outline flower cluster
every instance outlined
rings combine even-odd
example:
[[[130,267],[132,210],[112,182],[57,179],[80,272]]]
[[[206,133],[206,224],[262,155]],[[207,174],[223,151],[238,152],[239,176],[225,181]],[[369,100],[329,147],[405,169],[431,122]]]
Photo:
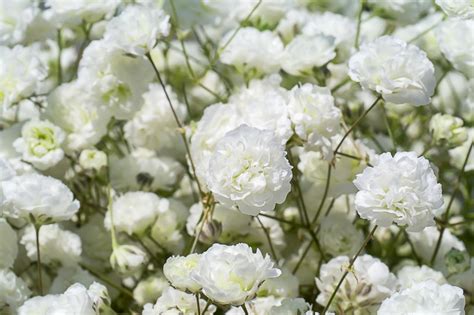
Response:
[[[26,315],[112,315],[117,314],[170,315],[317,315],[474,314],[474,231],[472,224],[474,161],[474,7],[473,0],[204,0],[200,1],[156,0],[0,0],[0,313]]]

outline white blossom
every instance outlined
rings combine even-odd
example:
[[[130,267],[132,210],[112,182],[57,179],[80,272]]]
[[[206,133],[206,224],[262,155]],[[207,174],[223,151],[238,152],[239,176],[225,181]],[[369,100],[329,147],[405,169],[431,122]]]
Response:
[[[215,244],[203,253],[197,267],[191,273],[191,278],[202,286],[202,291],[208,298],[221,304],[241,305],[246,301],[253,298],[259,287],[266,279],[278,277],[281,273],[279,269],[273,268],[273,264],[268,255],[264,257],[258,249],[255,254],[248,245],[241,243],[236,245],[230,246]]]
[[[422,16],[427,13],[430,8],[432,7],[432,3],[430,1],[422,0],[406,0],[384,1],[371,0],[367,2],[376,8],[383,11],[385,14],[394,18],[401,23],[406,24],[414,23]]]
[[[335,257],[337,256],[344,255],[350,256],[355,254],[362,244],[364,237],[362,232],[355,227],[347,216],[343,214],[335,212],[321,220],[319,235],[319,241],[325,252]]]
[[[60,181],[51,177],[35,174],[25,174],[0,183],[4,195],[3,210],[4,214],[11,217],[29,219],[34,218],[35,223],[49,222],[52,221],[56,222],[71,219],[79,208],[79,202],[75,200],[73,195],[69,188]]]
[[[460,17],[466,19],[470,19],[474,18],[474,4],[469,0],[435,0],[436,4],[441,7],[444,12],[449,16],[456,17]]]
[[[235,66],[237,70],[250,76],[258,76],[262,74],[275,73],[280,69],[280,59],[284,49],[283,44],[278,36],[269,31],[263,31],[250,27],[243,27],[239,31],[227,45],[227,43],[235,31],[230,31],[227,35],[222,38],[221,45],[222,52],[219,57],[222,63]]]
[[[190,277],[191,272],[198,266],[201,255],[199,254],[191,254],[187,256],[173,256],[167,259],[166,263],[163,267],[163,272],[166,277],[175,288],[185,291],[188,290],[192,292],[196,292],[200,290],[201,287]]]
[[[169,16],[162,10],[154,6],[149,6],[134,5],[127,6],[121,14],[114,18],[107,24],[104,36],[105,40],[109,41],[113,45],[121,49],[127,53],[140,56],[144,55],[150,51],[156,44],[158,39],[168,36],[170,29]]]
[[[144,305],[148,303],[152,303],[156,301],[158,297],[160,297],[165,290],[169,287],[169,283],[164,276],[160,273],[161,274],[155,274],[147,278],[142,280],[138,283],[133,291],[133,296],[135,300],[140,305]]]
[[[434,69],[433,65],[424,52],[414,45],[408,44],[401,40],[390,36],[383,36],[371,43],[363,44],[359,52],[355,53],[349,60],[349,75],[353,81],[359,82],[364,89],[371,89],[382,95],[385,100],[392,103],[399,104],[408,103],[417,106],[428,104],[434,92],[435,84]]]
[[[31,291],[29,289],[27,285],[22,278],[16,276],[15,273],[8,269],[0,269],[0,307],[7,305],[14,309],[19,306],[31,295]]]
[[[282,69],[288,73],[294,75],[311,75],[312,73],[313,67],[320,67],[326,64],[336,56],[334,37],[319,34],[314,36],[310,36],[300,35],[294,38],[285,48],[282,58]]]
[[[362,255],[356,259],[351,270],[345,279],[343,284],[339,289],[329,309],[332,310],[338,309],[336,305],[344,310],[349,308],[363,312],[373,312],[383,300],[396,292],[398,285],[396,277],[391,273],[386,265],[377,258],[367,255]],[[316,284],[321,293],[317,296],[316,301],[319,304],[325,306],[345,270],[349,265],[349,257],[345,256],[339,256],[332,259],[327,263],[322,265],[319,276],[316,280]]]
[[[37,12],[33,3],[29,0],[19,0],[15,1],[3,0],[0,3],[0,45],[13,45],[19,43],[24,39],[26,31],[29,25],[33,20]]]
[[[448,284],[441,285],[431,280],[429,280],[415,285],[394,294],[383,302],[380,308],[377,312],[378,315],[387,315],[398,314],[402,315],[415,314],[443,314],[464,315],[465,300],[462,289]]]
[[[80,259],[82,251],[82,246],[80,237],[74,233],[63,229],[57,224],[49,224],[41,227],[39,231],[39,240],[41,259],[41,263],[48,264],[60,263],[63,265],[70,266],[76,264]],[[29,225],[25,229],[19,243],[25,246],[26,251],[28,258],[32,261],[37,261],[37,249],[35,229],[33,225]]]
[[[79,165],[85,170],[93,170],[100,171],[103,167],[107,166],[108,161],[107,160],[107,156],[105,152],[99,150],[91,149],[86,149],[82,151],[81,152],[79,156]]]
[[[162,202],[158,196],[150,192],[138,192],[128,192],[118,198],[113,202],[111,210],[113,212],[113,216],[109,210],[106,214],[104,222],[105,227],[110,230],[113,222],[116,231],[125,232],[130,235],[134,234],[139,235],[143,234],[156,220]]]
[[[144,250],[137,246],[133,245],[120,245],[113,249],[112,255],[110,257],[110,264],[114,270],[118,272],[123,275],[130,275],[135,273],[139,271],[144,267],[148,260],[148,257]]]
[[[388,227],[393,222],[403,226],[407,226],[407,231],[419,232],[426,227],[434,225],[434,215],[441,211],[444,202],[442,196],[441,185],[437,183],[437,179],[430,165],[429,161],[413,152],[398,152],[393,156],[389,153],[383,153],[373,162],[373,166],[367,168],[355,178],[354,183],[359,190],[356,195],[355,204],[357,211],[362,218],[372,220],[378,225]]]
[[[24,160],[33,164],[37,168],[41,170],[45,170],[54,166],[62,160],[64,156],[64,152],[61,147],[66,135],[60,128],[48,121],[31,120],[22,126],[22,137],[17,139],[13,144],[17,151],[22,154]]]
[[[459,145],[467,140],[467,129],[464,127],[462,127],[464,123],[462,119],[457,117],[452,116],[448,114],[436,113],[438,114],[433,115],[430,121],[429,126],[430,131],[432,135],[434,141],[439,144],[447,144],[454,147]]]
[[[17,257],[18,251],[18,244],[17,246],[18,239],[17,234],[15,231],[5,219],[0,218],[0,239],[2,240],[0,243],[0,269],[13,267],[13,265]]]
[[[447,283],[447,281],[441,272],[432,269],[425,265],[420,266],[406,266],[401,269],[397,272],[397,277],[400,285],[402,289],[409,288],[421,282],[431,280],[435,282],[440,285]]]
[[[251,215],[257,215],[261,211],[269,211],[274,209],[275,205],[283,202],[290,190],[291,167],[285,157],[286,153],[279,141],[271,132],[250,127],[245,124],[226,134],[217,144],[209,163],[207,182],[208,187],[214,194],[216,199],[226,205],[236,205],[241,212]]]
[[[45,6],[47,7],[45,14],[46,18],[59,26],[80,24],[82,21],[95,22],[101,19],[105,16],[110,16],[121,2],[118,0],[103,0],[99,1],[81,0],[76,1],[46,0]]]
[[[472,34],[474,31],[474,20],[470,19],[468,20],[448,19],[441,24],[436,31],[436,36],[440,49],[445,57],[451,62],[455,69],[459,70],[469,77],[473,77],[474,71],[474,58],[472,57],[474,53],[474,38],[471,36],[463,36],[463,34]]]

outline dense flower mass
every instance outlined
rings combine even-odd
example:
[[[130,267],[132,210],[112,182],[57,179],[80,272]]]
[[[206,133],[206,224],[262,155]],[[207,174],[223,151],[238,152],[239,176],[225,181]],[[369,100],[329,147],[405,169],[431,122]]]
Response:
[[[474,0],[37,0],[0,0],[0,313],[26,315],[320,315],[395,315],[474,314],[474,230],[472,226],[474,153]]]

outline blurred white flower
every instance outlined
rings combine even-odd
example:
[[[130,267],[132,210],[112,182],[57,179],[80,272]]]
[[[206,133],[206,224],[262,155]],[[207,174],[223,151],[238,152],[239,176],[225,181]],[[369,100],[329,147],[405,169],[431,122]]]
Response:
[[[266,279],[278,277],[281,273],[280,269],[273,268],[273,263],[268,255],[264,257],[258,249],[254,254],[250,247],[246,244],[241,243],[231,246],[216,244],[212,245],[207,251],[203,253],[197,267],[191,272],[191,278],[201,285],[203,294],[212,300],[225,305],[241,305],[246,301],[253,298],[259,287]]]
[[[470,0],[435,0],[436,4],[441,7],[442,10],[449,16],[456,17],[460,17],[466,19],[470,19],[474,18],[474,3]]]
[[[110,264],[114,270],[123,275],[131,275],[143,269],[148,261],[148,257],[146,253],[142,249],[137,246],[133,245],[119,245],[113,249],[112,255],[110,257]]]
[[[369,0],[368,3],[373,6],[377,10],[381,10],[384,14],[394,18],[399,22],[403,24],[408,24],[416,22],[419,18],[427,13],[431,9],[432,5],[431,1],[421,0],[405,0],[385,1]]]
[[[451,62],[455,69],[459,70],[469,77],[474,77],[474,40],[473,36],[464,36],[464,34],[470,34],[474,33],[474,20],[447,19],[436,30],[436,36],[440,48],[446,59]]]
[[[163,272],[167,279],[169,280],[173,287],[184,291],[188,290],[192,292],[196,292],[201,289],[200,285],[193,280],[190,276],[191,272],[197,267],[201,256],[200,254],[191,254],[187,256],[173,256],[167,259],[167,260],[163,267]]]
[[[61,147],[62,144],[66,136],[62,129],[48,121],[31,120],[22,126],[21,138],[18,138],[13,144],[17,152],[21,153],[24,161],[31,163],[39,170],[45,170],[54,166],[62,160],[64,156],[64,152]]]
[[[390,36],[383,36],[371,43],[363,44],[360,50],[353,55],[349,61],[349,75],[353,81],[359,82],[364,89],[370,89],[380,93],[385,100],[392,103],[399,104],[408,103],[417,106],[428,104],[434,92],[435,85],[434,66],[423,51],[414,45],[408,44],[401,40]]]
[[[113,218],[113,223],[116,231],[121,232],[125,232],[130,235],[142,235],[155,221],[158,215],[161,200],[156,194],[149,192],[138,192],[128,192],[116,199],[112,204]],[[112,220],[110,211],[107,211],[104,222],[105,227],[109,230],[111,229]]]
[[[332,144],[331,137],[339,133],[342,116],[340,109],[335,106],[334,101],[329,89],[307,83],[299,87],[297,85],[291,90],[288,107],[290,118],[295,127],[296,134],[302,139],[307,142],[308,147],[317,149],[322,152],[324,156],[330,159],[332,156]]]
[[[120,0],[103,0],[99,1],[81,0],[70,1],[56,0],[46,0],[45,6],[47,8],[44,14],[48,20],[59,26],[67,25],[69,26],[79,24],[83,21],[92,22],[96,22],[106,17],[110,17],[114,12],[114,11],[120,3]]]
[[[448,284],[441,285],[431,280],[420,283],[396,293],[384,301],[377,313],[379,315],[389,315],[398,314],[402,315],[415,314],[441,314],[464,315],[465,300],[462,289]]]
[[[467,140],[467,129],[463,127],[464,121],[460,118],[456,117],[446,114],[437,113],[431,117],[429,125],[429,129],[432,134],[433,139],[436,143],[441,145],[446,144],[451,147],[455,147],[461,144]]]
[[[474,141],[474,128],[470,127],[467,132],[468,134],[468,139],[461,145],[453,149],[449,150],[449,155],[451,159],[450,163],[451,162],[456,168],[461,169],[463,165],[472,142]],[[465,171],[468,172],[474,169],[474,152],[471,152],[468,159],[466,164]]]
[[[59,262],[64,266],[71,266],[77,264],[80,259],[82,251],[82,246],[80,237],[74,233],[63,229],[57,224],[49,224],[41,227],[39,233],[39,240],[41,259],[41,263],[52,265]],[[32,261],[37,261],[37,249],[35,229],[33,225],[29,225],[25,229],[19,243],[25,246],[26,251],[28,258]]]
[[[25,47],[17,45],[12,48],[4,46],[0,46],[0,103],[4,110],[19,101],[32,95],[35,91],[39,82],[46,76],[44,67],[38,57],[38,49],[35,47]]]
[[[275,73],[279,71],[280,67],[280,60],[284,47],[279,37],[270,31],[263,31],[250,27],[243,27],[235,35],[232,40],[228,43],[229,39],[234,35],[234,31],[230,31],[221,41],[221,46],[222,52],[219,57],[222,63],[235,66],[238,71],[243,73],[250,78],[259,76],[263,74]]]
[[[293,299],[285,299],[281,301],[281,305],[277,306],[273,306],[270,311],[270,314],[276,315],[297,314],[301,314],[312,315],[311,310],[311,305],[302,298],[295,298]]]
[[[282,69],[288,73],[294,75],[308,75],[312,76],[313,67],[320,67],[326,64],[336,56],[334,37],[319,34],[312,36],[300,35],[294,38],[285,48],[282,58]]]
[[[16,232],[4,218],[0,218],[0,239],[2,240],[0,243],[0,269],[13,267],[13,265],[17,257],[18,251],[18,238]]]
[[[21,277],[17,277],[15,273],[8,269],[0,269],[0,308],[2,308],[6,305],[10,306],[10,308],[14,310],[19,306],[31,295],[31,291],[29,289],[27,285]]]
[[[387,228],[393,222],[401,226],[407,226],[407,231],[418,232],[429,226],[434,225],[434,217],[442,208],[444,202],[442,197],[441,186],[438,182],[428,160],[423,157],[418,157],[415,152],[398,152],[393,156],[389,153],[384,153],[372,162],[373,166],[367,168],[355,178],[354,183],[359,190],[356,195],[355,204],[357,211],[362,218],[372,220],[376,224]]]
[[[270,295],[265,297],[258,297],[247,302],[245,304],[249,315],[274,314],[271,311],[273,307],[281,305],[283,299],[274,297]],[[241,306],[233,306],[230,310],[225,313],[225,315],[246,315]]]
[[[14,1],[8,0],[0,0],[0,45],[16,45],[24,39],[27,28],[33,20],[38,10],[35,8],[35,4],[29,0],[18,0]]]
[[[152,303],[156,301],[158,297],[160,297],[165,290],[165,289],[169,287],[169,283],[166,279],[161,273],[157,273],[139,282],[138,283],[133,291],[133,296],[135,301],[140,305],[144,305],[148,303]]]
[[[144,55],[150,51],[156,44],[159,39],[168,36],[170,29],[169,17],[164,11],[153,5],[147,6],[143,5],[132,5],[126,7],[124,11],[119,15],[111,20],[106,26],[104,39],[108,41],[114,46],[121,49],[127,53],[140,56]]]
[[[344,255],[351,256],[355,254],[362,244],[364,239],[363,233],[352,224],[352,220],[342,213],[335,212],[326,217],[321,220],[319,233],[318,234],[320,243],[325,252],[335,257],[337,256]]]
[[[254,216],[263,211],[272,211],[276,204],[283,203],[291,188],[290,181],[292,177],[291,167],[285,157],[286,153],[278,138],[269,131],[264,131],[243,125],[238,128],[226,134],[217,144],[209,163],[207,182],[208,187],[214,194],[217,200],[228,206],[236,205],[241,212]]]
[[[335,310],[335,304],[343,310],[350,309],[356,311],[370,313],[375,311],[383,300],[396,292],[398,285],[396,277],[392,274],[387,266],[377,258],[367,255],[357,257],[351,270],[345,279],[343,284],[338,290],[328,310]],[[321,305],[326,306],[329,299],[346,268],[349,266],[349,257],[345,256],[339,256],[322,265],[319,276],[316,280],[316,284],[321,293],[316,297],[316,302]]]
[[[81,152],[79,156],[79,165],[85,170],[94,170],[98,171],[102,169],[103,167],[107,166],[108,161],[107,160],[107,156],[105,152],[99,150],[93,149],[86,149],[82,151]]]
[[[180,136],[177,124],[163,90],[159,84],[150,84],[147,92],[143,94],[144,104],[142,108],[135,114],[133,118],[126,123],[124,127],[125,137],[129,143],[137,147],[142,147],[157,151],[168,156],[181,156],[184,152],[184,147]],[[186,106],[178,101],[177,95],[173,91],[170,86],[166,86],[167,92],[171,100],[175,113],[180,121],[185,121],[187,114]]]
[[[74,315],[96,315],[95,307],[93,299],[89,296],[89,292],[83,285],[76,283],[69,287],[63,294],[39,296],[34,297],[26,301],[17,311],[19,315],[39,315],[62,314],[71,314],[72,310]]]
[[[8,216],[15,218],[21,218],[29,220],[33,217],[36,224],[40,224],[46,222],[57,222],[71,219],[79,209],[79,202],[75,200],[73,195],[67,186],[57,179],[37,174],[25,174],[0,183],[4,196],[3,209],[3,213]]]
[[[141,315],[151,315],[174,314],[193,315],[198,314],[198,308],[195,296],[175,289],[169,286],[158,299],[154,305],[150,304],[146,304]],[[216,309],[215,305],[210,305],[204,313],[203,311],[206,306],[206,301],[202,299],[199,299],[199,309],[203,315],[211,315],[215,313]]]
[[[447,283],[447,281],[441,272],[435,270],[425,265],[420,266],[406,266],[401,269],[397,272],[397,277],[400,285],[402,289],[409,288],[421,282],[431,280],[435,282],[440,285]]]

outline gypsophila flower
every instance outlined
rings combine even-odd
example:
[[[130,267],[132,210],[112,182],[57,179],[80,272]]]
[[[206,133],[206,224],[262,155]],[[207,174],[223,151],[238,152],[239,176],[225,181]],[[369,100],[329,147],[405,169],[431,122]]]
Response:
[[[141,270],[145,265],[148,260],[148,256],[142,249],[137,246],[133,245],[120,245],[113,249],[112,255],[110,257],[110,264],[112,268],[121,274],[126,275],[130,275],[135,273]]]
[[[401,269],[397,272],[397,277],[401,288],[404,289],[409,288],[421,282],[431,280],[435,282],[440,285],[447,283],[447,281],[441,272],[435,270],[428,267],[428,266],[423,265],[421,266],[406,266]]]
[[[0,269],[0,307],[7,305],[14,309],[20,305],[31,295],[31,291],[29,289],[27,285],[22,278],[16,276],[15,273],[8,269]]]
[[[334,213],[321,220],[319,236],[320,234],[320,242],[325,252],[334,256],[346,255],[350,256],[356,253],[362,244],[363,242],[363,235],[361,231],[356,229],[352,223],[345,214]]]
[[[18,43],[24,39],[29,23],[31,23],[37,13],[35,6],[30,0],[17,0],[19,1],[2,0],[0,3],[0,45],[13,45]]]
[[[345,279],[345,281],[337,293],[329,309],[331,310],[352,308],[354,311],[369,312],[376,310],[381,302],[386,298],[396,292],[398,284],[395,276],[391,273],[386,265],[378,259],[368,255],[363,255],[356,259],[350,272]],[[325,306],[337,283],[345,270],[349,265],[349,257],[345,256],[339,256],[322,265],[320,275],[316,280],[316,284],[320,292],[316,299],[317,304]]]
[[[170,29],[169,16],[162,10],[154,6],[136,5],[129,6],[118,16],[114,18],[107,24],[104,38],[115,46],[130,54],[141,56],[149,52],[156,44],[158,39],[168,36]]]
[[[221,304],[240,305],[254,296],[258,288],[266,279],[278,277],[281,273],[279,269],[273,268],[273,264],[268,255],[264,257],[258,249],[255,254],[247,244],[240,244],[230,246],[215,244],[203,253],[197,267],[191,273],[191,278],[199,284],[202,288],[202,292],[209,298]]]
[[[452,147],[458,146],[467,140],[467,129],[463,127],[463,120],[457,117],[454,117],[448,114],[437,113],[431,118],[429,126],[434,141],[437,143],[442,145],[445,144]]]
[[[448,284],[440,285],[434,281],[430,280],[429,281],[421,282],[411,287],[394,294],[383,302],[380,308],[377,312],[378,315],[387,315],[398,314],[402,315],[415,314],[442,314],[465,315],[464,309],[465,301],[462,289]]]
[[[113,221],[112,220],[110,211],[107,212],[104,222],[105,227],[110,230],[112,221],[116,231],[125,232],[130,235],[134,234],[139,235],[143,234],[155,221],[158,215],[160,207],[160,198],[153,193],[147,192],[128,192],[113,202],[111,210],[113,213]]]
[[[23,160],[32,163],[37,169],[44,170],[50,168],[60,162],[64,156],[64,152],[61,147],[66,135],[60,128],[48,121],[31,120],[22,126],[22,137],[17,139],[13,144],[16,150],[23,155]]]
[[[465,18],[466,19],[470,19],[474,18],[474,5],[471,0],[435,0],[436,4],[441,7],[444,12],[449,16]]]
[[[209,163],[209,173],[207,179],[207,184],[210,190],[214,193],[217,200],[227,205],[236,205],[241,212],[251,215],[256,215],[260,212],[273,210],[276,204],[282,203],[290,190],[291,167],[285,157],[285,152],[278,139],[270,132],[243,125],[238,128],[226,134],[217,144]]]
[[[419,157],[413,152],[398,152],[393,156],[389,153],[383,153],[373,162],[373,166],[367,168],[355,178],[354,183],[359,190],[356,195],[355,202],[356,210],[362,218],[372,220],[375,224],[386,227],[393,222],[401,226],[406,226],[408,231],[418,232],[429,226],[434,225],[434,215],[442,209],[443,201],[441,190],[441,185],[437,183],[437,179],[428,161],[424,157]]]
[[[163,267],[163,272],[166,277],[175,288],[185,291],[188,290],[192,292],[196,292],[201,288],[190,276],[191,273],[197,266],[202,255],[196,254],[191,254],[185,257],[181,256],[173,256],[167,259],[166,263]]]
[[[71,219],[79,208],[79,202],[75,200],[73,195],[69,188],[60,181],[51,177],[35,174],[25,174],[0,183],[4,198],[2,208],[5,215],[15,218],[21,218],[29,220],[33,218],[35,224],[40,224],[46,222],[57,222]]]
[[[401,104],[406,103],[417,106],[428,104],[434,92],[435,83],[434,70],[433,65],[424,52],[414,45],[408,44],[399,39],[388,36],[383,36],[371,43],[362,45],[361,49],[350,58],[349,63],[349,75],[353,81],[359,82],[364,89],[371,89],[382,95],[385,100],[392,103]]]
[[[79,165],[85,170],[92,170],[99,171],[108,164],[107,157],[106,153],[102,151],[93,149],[88,149],[81,151],[81,152],[79,156]]]
[[[58,25],[72,25],[79,24],[83,21],[95,22],[99,20],[104,16],[108,16],[112,14],[121,1],[117,0],[104,0],[98,1],[82,0],[70,2],[58,0],[46,0],[45,6],[47,7],[45,14],[47,19]]]
[[[0,239],[2,240],[0,243],[0,269],[13,267],[14,262],[17,257],[18,251],[18,244],[17,246],[18,239],[17,235],[15,231],[8,223],[4,218],[0,218]]]
[[[148,303],[154,303],[170,285],[166,278],[161,274],[156,274],[149,277],[139,282],[133,291],[133,298],[137,301],[139,305],[144,305]]]

